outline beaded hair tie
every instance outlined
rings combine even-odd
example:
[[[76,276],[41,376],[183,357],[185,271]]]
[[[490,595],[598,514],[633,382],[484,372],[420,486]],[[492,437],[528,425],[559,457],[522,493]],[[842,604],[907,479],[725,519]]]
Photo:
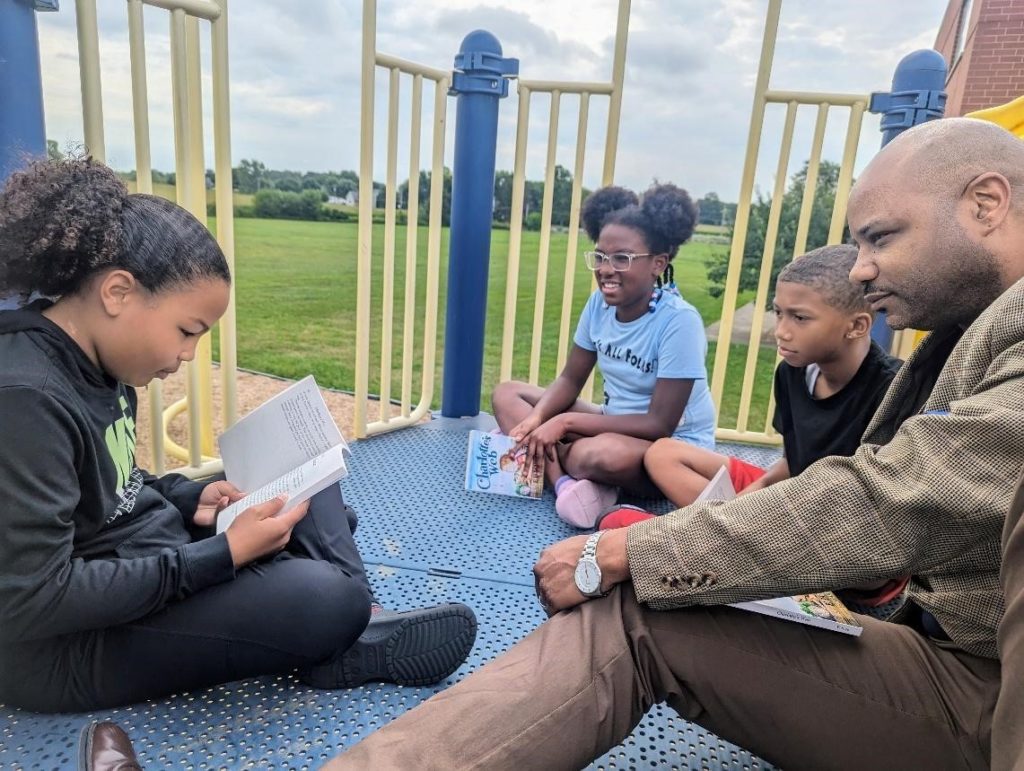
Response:
[[[663,276],[658,278],[656,286],[652,292],[651,298],[649,304],[649,313],[654,313],[656,309],[657,304],[665,292],[679,296],[680,294],[674,281],[674,269],[670,262],[666,267]]]

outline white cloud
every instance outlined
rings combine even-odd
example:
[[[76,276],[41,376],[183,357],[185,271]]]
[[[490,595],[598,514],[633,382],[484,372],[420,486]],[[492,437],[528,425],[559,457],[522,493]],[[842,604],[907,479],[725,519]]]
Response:
[[[649,0],[633,3],[616,179],[629,186],[644,187],[654,177],[683,184],[697,195],[713,190],[731,200],[738,190],[767,3],[763,0]],[[296,5],[289,0],[251,0],[229,6],[233,162],[256,157],[271,167],[314,170],[358,168],[361,8],[354,0]],[[616,16],[615,0],[519,0],[514,5],[496,0],[423,0],[417,3],[380,0],[376,31],[380,51],[449,70],[463,36],[476,27],[496,33],[507,56],[518,57],[523,78],[603,80],[610,78]],[[777,88],[864,93],[887,89],[896,62],[911,50],[932,45],[946,0],[917,0],[911,3],[870,0],[853,3],[822,3],[818,0],[787,0],[783,8],[771,86]],[[48,136],[63,143],[81,139],[81,106],[73,3],[67,2],[59,13],[39,15]],[[99,3],[107,156],[113,166],[132,167],[134,156],[125,13],[123,3]],[[147,47],[154,167],[174,168],[166,12],[146,8]],[[599,184],[608,100],[593,98],[584,182],[591,187]],[[538,94],[532,104],[527,166],[530,177],[540,176],[545,154],[549,98]],[[498,168],[511,168],[517,100],[514,87],[500,108]],[[562,102],[557,161],[573,167],[578,101],[566,95]],[[762,187],[772,184],[781,118],[774,111],[768,115],[758,180]],[[830,115],[826,157],[839,158],[847,113],[837,109]],[[793,154],[795,167],[806,157],[814,110],[802,110]],[[859,161],[864,162],[879,144],[876,116],[865,121]],[[385,176],[383,120],[377,120],[375,178]],[[428,166],[430,88],[424,94],[426,117],[421,157]],[[386,74],[377,72],[377,111],[386,111]],[[455,125],[456,100],[448,99],[448,165]],[[408,104],[403,101],[401,133],[408,136]],[[203,55],[208,61],[209,37],[203,24]],[[399,169],[407,168],[407,149],[399,151]],[[204,100],[209,111],[209,81],[204,82]],[[408,99],[409,81],[402,80],[402,98]]]

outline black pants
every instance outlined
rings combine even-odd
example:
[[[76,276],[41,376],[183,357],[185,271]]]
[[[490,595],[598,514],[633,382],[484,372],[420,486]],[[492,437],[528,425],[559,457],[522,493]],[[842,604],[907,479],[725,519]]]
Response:
[[[36,642],[5,660],[3,699],[12,705],[43,712],[80,711],[107,708],[258,675],[283,673],[319,662],[352,645],[369,621],[371,593],[353,537],[357,514],[345,504],[336,484],[313,498],[307,516],[294,528],[289,545],[279,554],[241,569],[234,580],[209,587],[152,615],[121,626]]]

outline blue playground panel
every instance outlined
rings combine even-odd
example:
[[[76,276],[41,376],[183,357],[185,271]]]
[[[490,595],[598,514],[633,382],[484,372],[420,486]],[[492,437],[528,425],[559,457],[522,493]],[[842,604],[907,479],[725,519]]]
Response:
[[[86,714],[40,715],[0,706],[0,769],[51,769],[75,767],[78,731],[91,719],[113,719],[129,731],[144,768],[314,768],[411,707],[462,678],[503,651],[536,627],[545,618],[535,599],[530,569],[542,546],[577,532],[555,518],[551,496],[537,503],[462,491],[467,429],[491,427],[486,417],[475,420],[444,419],[353,444],[352,476],[343,483],[346,500],[361,513],[357,538],[376,594],[385,607],[402,608],[459,600],[473,607],[481,625],[471,658],[446,682],[433,687],[407,688],[377,684],[344,691],[316,691],[287,676],[257,678],[127,707]],[[659,706],[652,709],[627,740],[590,766],[595,769],[649,768],[768,769],[770,765]],[[721,449],[767,466],[779,453],[775,450],[732,446]],[[642,501],[662,511],[666,503]]]

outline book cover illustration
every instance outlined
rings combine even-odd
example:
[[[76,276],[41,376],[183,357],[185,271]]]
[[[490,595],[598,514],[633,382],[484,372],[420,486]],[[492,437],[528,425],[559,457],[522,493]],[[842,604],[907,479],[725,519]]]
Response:
[[[472,492],[499,494],[532,499],[540,499],[543,491],[543,463],[530,464],[525,447],[516,448],[516,442],[506,435],[473,430],[469,434],[466,466],[465,489]]]
[[[738,603],[732,605],[738,608],[856,636],[861,634],[862,626],[844,604],[830,591],[810,594],[800,594],[789,597]]]

